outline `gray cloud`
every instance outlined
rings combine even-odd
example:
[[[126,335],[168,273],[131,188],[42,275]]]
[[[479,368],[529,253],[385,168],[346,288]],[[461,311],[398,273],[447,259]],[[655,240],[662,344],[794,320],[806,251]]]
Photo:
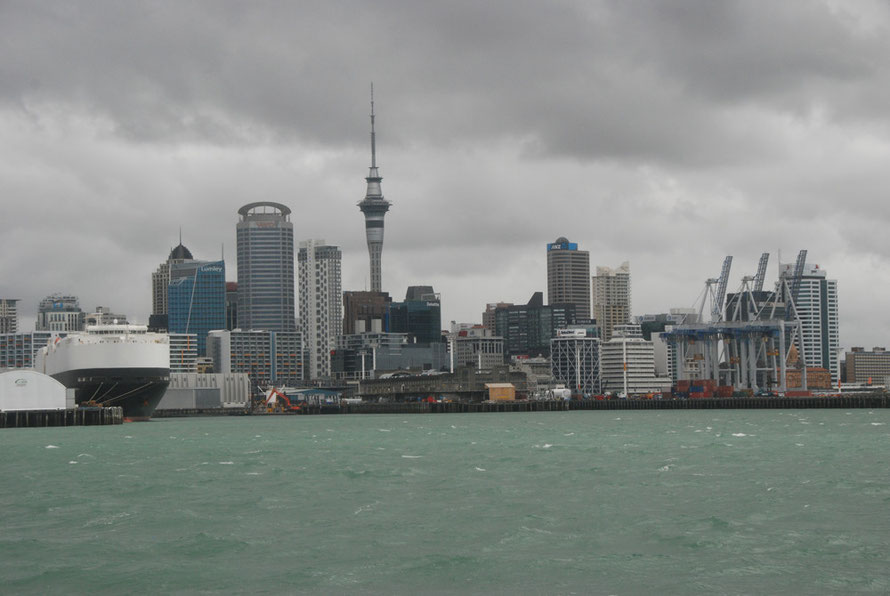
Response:
[[[185,242],[198,257],[215,258],[224,247],[234,279],[234,223],[239,205],[264,198],[291,205],[298,237],[323,237],[344,249],[344,288],[364,286],[367,258],[359,210],[368,158],[368,85],[376,82],[380,157],[385,195],[395,203],[387,219],[383,280],[398,297],[410,283],[430,283],[444,294],[446,319],[477,320],[486,301],[526,301],[533,291],[544,289],[544,244],[563,234],[590,250],[594,264],[632,263],[636,312],[690,305],[705,278],[716,275],[724,253],[736,255],[737,276],[752,272],[761,251],[783,249],[787,259],[802,246],[840,282],[843,343],[880,343],[890,330],[879,305],[864,299],[890,291],[882,277],[890,252],[880,240],[890,218],[885,202],[885,165],[890,155],[887,7],[880,2],[599,2],[448,2],[239,3],[7,2],[0,5],[0,183],[5,219],[16,228],[0,237],[0,251],[18,258],[0,261],[0,293],[22,297],[25,311],[53,290],[76,292],[88,308],[101,302],[144,320],[149,308],[149,274],[163,259],[183,226]]]

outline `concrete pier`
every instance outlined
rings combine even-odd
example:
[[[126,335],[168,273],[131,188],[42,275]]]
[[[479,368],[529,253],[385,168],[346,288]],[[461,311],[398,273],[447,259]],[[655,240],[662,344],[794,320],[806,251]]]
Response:
[[[93,408],[79,408],[59,410],[28,410],[6,411],[0,412],[0,428],[19,428],[75,426],[112,425],[123,423],[123,411],[121,407],[95,407]]]

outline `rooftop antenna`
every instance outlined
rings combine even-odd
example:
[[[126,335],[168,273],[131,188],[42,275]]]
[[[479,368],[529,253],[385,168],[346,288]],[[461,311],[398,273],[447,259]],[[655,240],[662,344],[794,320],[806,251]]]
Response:
[[[183,227],[179,226],[179,244],[182,245],[182,228]]]

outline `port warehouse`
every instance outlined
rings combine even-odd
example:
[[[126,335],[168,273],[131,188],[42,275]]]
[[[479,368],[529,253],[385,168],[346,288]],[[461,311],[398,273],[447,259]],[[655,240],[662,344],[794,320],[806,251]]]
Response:
[[[69,389],[53,378],[33,370],[0,371],[0,428],[44,427],[49,426],[76,426],[106,424],[120,424],[123,420],[123,413],[120,407],[96,408],[76,408],[74,402],[74,389]]]

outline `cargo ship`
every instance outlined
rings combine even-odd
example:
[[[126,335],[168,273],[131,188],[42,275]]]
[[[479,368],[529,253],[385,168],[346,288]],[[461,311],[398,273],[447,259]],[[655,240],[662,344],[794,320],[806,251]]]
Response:
[[[75,389],[75,402],[79,405],[122,406],[124,421],[144,421],[149,419],[165,393],[170,380],[169,336],[165,334],[149,333],[146,326],[125,324],[88,325],[84,332],[69,333],[66,337],[56,337],[38,352],[35,359],[35,369],[53,377],[69,388]]]

